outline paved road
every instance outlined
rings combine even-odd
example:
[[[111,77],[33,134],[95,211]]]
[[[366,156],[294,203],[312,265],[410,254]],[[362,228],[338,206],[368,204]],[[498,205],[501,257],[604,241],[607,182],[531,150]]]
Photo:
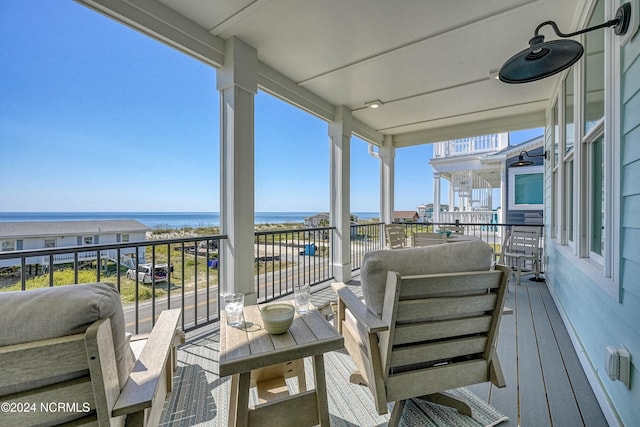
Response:
[[[262,301],[266,295],[272,299],[274,289],[278,297],[281,289],[286,294],[287,284],[302,282],[309,282],[311,278],[315,281],[329,277],[329,264],[317,262],[314,266],[308,259],[299,261],[286,269],[255,276],[254,282],[259,284],[259,296]],[[183,319],[182,324],[186,328],[193,327],[197,315],[198,323],[201,324],[218,318],[218,285],[209,286],[208,295],[204,283],[197,291],[186,291],[184,296]],[[136,308],[134,304],[124,306],[126,330],[133,333],[147,333],[152,329],[153,307],[152,299],[138,303],[137,316],[139,326],[138,331],[135,330],[136,318]],[[171,299],[170,308],[180,308],[183,304],[183,298],[180,287],[171,291],[170,295]],[[162,310],[169,308],[166,295],[155,299],[155,314],[156,318]],[[207,304],[209,308],[209,313],[207,313]]]

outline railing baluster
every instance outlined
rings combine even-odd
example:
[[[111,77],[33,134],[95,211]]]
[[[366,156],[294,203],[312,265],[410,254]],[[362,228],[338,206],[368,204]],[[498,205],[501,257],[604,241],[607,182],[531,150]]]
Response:
[[[155,312],[155,308],[156,304],[155,301],[156,273],[155,266],[157,265],[156,260],[156,250],[155,252],[156,247],[154,244],[152,247],[151,280],[151,287],[152,291],[151,300],[152,300],[151,309],[152,310],[151,315],[152,326],[155,325],[155,319],[156,317]]]
[[[226,236],[202,236],[107,244],[51,248],[36,250],[0,252],[0,260],[14,260],[20,267],[20,289],[27,290],[28,267],[36,256],[41,264],[49,257],[49,285],[53,286],[57,276],[54,267],[73,259],[73,282],[79,283],[80,256],[83,262],[97,260],[96,278],[106,279],[111,272],[111,261],[116,264],[116,284],[123,295],[133,287],[135,294],[130,303],[125,303],[128,326],[137,333],[147,332],[161,310],[179,305],[183,309],[182,328],[187,331],[219,319],[220,307],[220,269],[213,276],[209,264],[212,247],[218,247]],[[335,227],[320,227],[256,232],[256,244],[261,258],[260,269],[254,277],[259,302],[266,302],[293,293],[293,284],[306,283],[313,285],[324,282],[334,277],[333,261],[335,234]],[[384,223],[352,224],[350,234],[352,238],[350,260],[353,270],[359,269],[367,252],[384,248]],[[142,286],[149,286],[140,282],[136,269],[143,260],[145,247],[153,265],[166,259],[168,266],[167,291],[162,295],[155,295],[161,290],[154,274],[150,286],[152,294],[144,305],[139,293]],[[483,239],[497,250],[502,242],[503,229],[511,224],[477,223],[459,222],[467,234]],[[434,230],[434,224],[414,223],[405,225],[407,237],[416,232]],[[135,274],[125,281],[120,278],[120,265],[124,265],[127,253],[131,255],[130,262]],[[207,262],[205,288],[201,286],[199,261],[205,253]],[[176,279],[170,269],[174,263],[181,271]],[[196,306],[206,297],[207,309],[203,311]],[[206,242],[207,249],[200,254],[198,247],[199,242]],[[186,243],[194,247],[194,255],[188,255]],[[107,263],[108,271],[101,277],[103,261]],[[171,290],[173,285],[180,286],[180,296]],[[435,223],[436,230],[443,225],[455,225],[455,223]],[[181,250],[180,257],[171,255],[174,250]],[[187,308],[187,301],[191,301],[192,295],[195,303]],[[167,255],[159,249],[166,247]],[[218,242],[217,246],[210,242]]]
[[[181,306],[183,310],[182,321],[182,329],[185,330],[185,322],[186,324],[185,317],[186,317],[184,312],[185,304],[185,249],[184,240],[181,243],[181,263],[182,267],[181,276]]]

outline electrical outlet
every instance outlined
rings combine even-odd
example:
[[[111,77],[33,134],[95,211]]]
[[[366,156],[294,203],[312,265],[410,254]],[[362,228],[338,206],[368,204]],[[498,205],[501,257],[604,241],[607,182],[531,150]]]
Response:
[[[613,381],[620,381],[624,383],[628,389],[630,386],[630,360],[631,356],[628,350],[624,346],[620,347],[608,346],[605,351],[605,356],[604,367],[606,375]]]

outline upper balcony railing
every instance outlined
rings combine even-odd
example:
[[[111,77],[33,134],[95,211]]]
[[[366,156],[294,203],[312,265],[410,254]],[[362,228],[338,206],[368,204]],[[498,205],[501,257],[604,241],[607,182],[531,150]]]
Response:
[[[442,158],[492,152],[501,149],[499,135],[486,135],[480,137],[466,138],[435,143],[433,149],[433,158]]]

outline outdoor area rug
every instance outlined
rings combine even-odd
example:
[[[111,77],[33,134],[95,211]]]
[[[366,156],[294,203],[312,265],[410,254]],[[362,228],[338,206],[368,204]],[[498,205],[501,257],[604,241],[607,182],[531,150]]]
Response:
[[[388,421],[389,415],[381,416],[377,415],[373,398],[368,387],[353,384],[349,383],[349,376],[355,370],[355,366],[349,355],[342,351],[325,354],[325,366],[326,370],[329,407],[332,426],[374,426],[385,425]],[[474,418],[467,417],[452,408],[417,399],[412,399],[405,404],[399,426],[411,427],[426,426],[446,427],[451,426],[469,427],[494,426],[509,420],[507,417],[488,404],[466,388],[461,388],[447,391],[457,397],[464,398],[472,408]],[[393,407],[393,403],[389,403],[388,408],[390,414]]]
[[[388,425],[389,414],[382,416],[377,414],[372,396],[368,388],[350,383],[349,378],[355,367],[349,355],[344,350],[325,354],[325,365],[331,426],[348,427],[371,427]],[[461,388],[449,391],[449,393],[465,398],[472,408],[475,419],[461,414],[454,409],[429,402],[414,400],[407,402],[399,425],[407,427],[430,426],[444,427],[451,426],[469,427],[494,426],[509,419],[467,389]],[[217,424],[221,426],[227,424],[227,417],[230,381],[226,379],[221,379],[214,391]],[[305,360],[307,383],[312,388],[313,382],[311,364],[309,360]],[[291,380],[290,389],[297,391],[296,380]],[[394,403],[390,403],[388,408],[390,413]],[[253,404],[256,395],[249,397]]]
[[[451,394],[463,399],[471,406],[474,418],[471,418],[461,414],[455,409],[417,399],[410,400],[405,406],[400,425],[409,426],[483,426],[490,427],[508,421],[507,417],[483,401],[473,393],[465,388],[460,388],[447,391]]]

